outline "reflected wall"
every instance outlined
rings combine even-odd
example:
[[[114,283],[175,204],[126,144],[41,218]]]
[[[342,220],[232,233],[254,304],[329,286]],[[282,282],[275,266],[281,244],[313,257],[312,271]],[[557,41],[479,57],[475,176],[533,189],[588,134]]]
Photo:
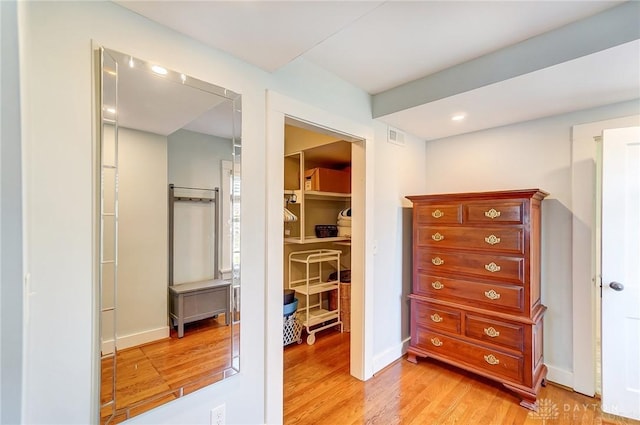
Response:
[[[99,247],[98,252],[101,368],[100,413],[102,423],[118,422],[237,373],[239,366],[239,316],[240,272],[239,253],[240,206],[241,96],[228,90],[116,51],[100,49],[101,76],[99,90],[101,102],[99,218]],[[176,261],[170,249],[175,231],[182,236],[177,285],[212,279],[227,282],[231,289],[224,300],[228,308],[226,313],[197,317],[189,323],[182,339],[176,333],[177,320],[169,318],[168,285],[173,281],[169,276]],[[216,190],[220,195],[217,202],[182,211],[179,226],[172,226],[168,218],[168,189],[169,184],[186,188]]]

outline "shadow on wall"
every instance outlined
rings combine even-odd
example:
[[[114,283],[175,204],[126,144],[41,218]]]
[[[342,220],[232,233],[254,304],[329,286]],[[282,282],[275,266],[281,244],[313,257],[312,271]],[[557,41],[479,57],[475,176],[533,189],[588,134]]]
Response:
[[[544,327],[545,363],[570,371],[573,365],[572,332],[572,212],[558,200],[546,198],[542,203],[541,268],[541,291],[542,303],[548,307],[544,320]]]
[[[413,208],[405,207],[401,209],[402,246],[402,298],[401,315],[402,319],[401,324],[401,336],[403,340],[410,337],[410,301],[408,297],[412,289],[412,269],[413,265],[412,244],[412,216]]]

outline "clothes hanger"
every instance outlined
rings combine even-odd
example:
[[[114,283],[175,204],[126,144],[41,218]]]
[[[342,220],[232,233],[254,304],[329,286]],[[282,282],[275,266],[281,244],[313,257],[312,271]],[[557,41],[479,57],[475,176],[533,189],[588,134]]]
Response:
[[[294,222],[298,220],[297,216],[287,209],[286,205],[287,206],[291,199],[291,197],[287,197],[284,202],[283,217],[285,223],[290,222]]]

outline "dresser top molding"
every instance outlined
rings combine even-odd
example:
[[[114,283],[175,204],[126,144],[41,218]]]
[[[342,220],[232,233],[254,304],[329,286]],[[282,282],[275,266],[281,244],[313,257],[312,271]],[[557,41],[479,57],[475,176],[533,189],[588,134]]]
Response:
[[[549,195],[548,193],[539,189],[525,189],[521,190],[496,191],[484,192],[453,193],[445,194],[413,195],[407,196],[405,197],[413,202],[428,201],[448,201],[481,200],[485,199],[489,200],[504,199],[522,198],[542,200]]]

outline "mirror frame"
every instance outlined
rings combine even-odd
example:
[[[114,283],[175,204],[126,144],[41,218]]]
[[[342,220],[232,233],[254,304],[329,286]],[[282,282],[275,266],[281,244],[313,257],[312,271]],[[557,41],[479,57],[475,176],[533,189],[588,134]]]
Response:
[[[152,76],[151,66],[156,64],[101,46],[96,49],[97,73],[97,98],[96,107],[100,112],[94,115],[98,121],[96,150],[97,154],[96,166],[96,212],[94,216],[97,239],[94,261],[97,272],[95,305],[97,321],[97,382],[98,424],[103,422],[103,410],[110,408],[111,412],[104,423],[111,423],[124,414],[124,420],[132,417],[130,409],[151,403],[149,408],[141,411],[145,412],[171,400],[158,401],[173,394],[176,399],[186,395],[185,388],[189,387],[188,393],[212,385],[238,373],[240,364],[239,358],[240,352],[239,330],[240,324],[240,286],[241,278],[240,255],[240,241],[241,165],[241,95],[223,87],[165,68],[167,73],[162,77],[170,82],[187,86],[231,101],[232,112],[231,121],[232,135],[231,139],[232,151],[230,228],[231,232],[230,250],[231,260],[230,339],[231,347],[230,367],[214,372],[210,375],[156,395],[125,409],[116,410],[116,364],[117,348],[115,344],[117,331],[116,327],[117,255],[118,234],[117,187],[114,192],[115,196],[114,226],[115,230],[113,243],[115,265],[114,274],[112,333],[108,335],[114,341],[113,356],[113,375],[110,400],[102,402],[102,368],[103,312],[103,245],[104,241],[103,228],[104,168],[105,124],[113,125],[114,129],[115,157],[115,182],[118,178],[117,156],[118,132],[118,119],[116,111],[115,118],[104,116],[108,114],[105,101],[105,72],[115,77],[115,106],[117,112],[119,68],[132,59]],[[115,64],[115,73],[105,68],[105,58],[108,54]],[[167,297],[167,313],[169,312],[169,301]],[[168,325],[172,325],[167,314]]]

